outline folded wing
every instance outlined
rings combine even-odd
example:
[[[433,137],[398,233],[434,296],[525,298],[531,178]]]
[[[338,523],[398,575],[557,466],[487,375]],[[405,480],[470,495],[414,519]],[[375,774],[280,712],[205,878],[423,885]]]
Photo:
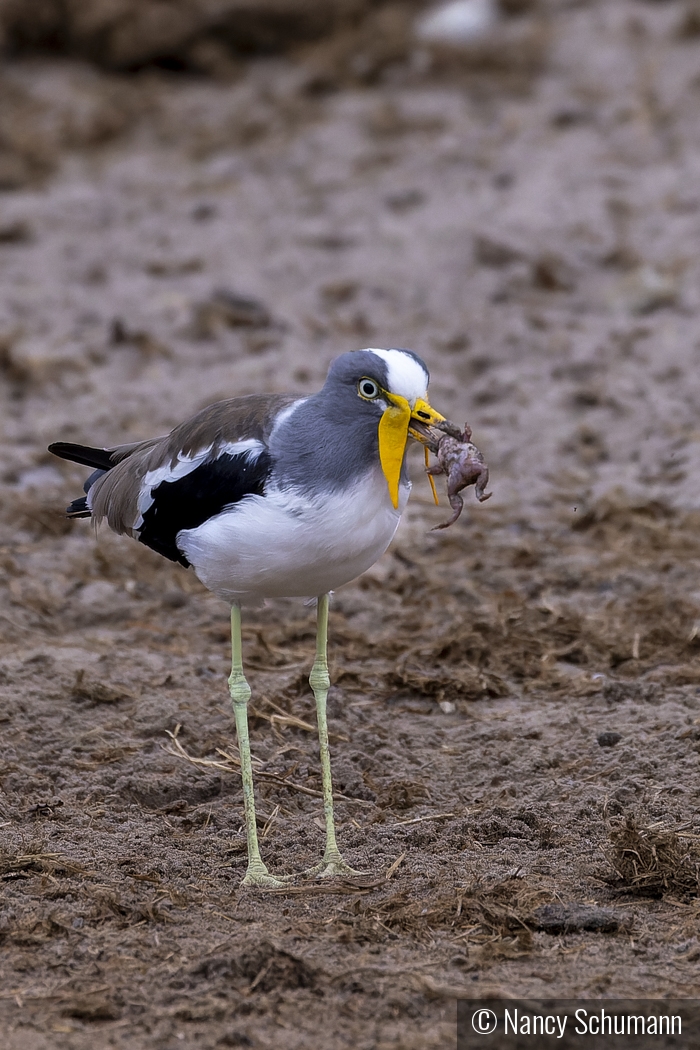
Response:
[[[273,464],[266,442],[279,413],[294,403],[296,398],[271,395],[236,398],[212,405],[172,431],[167,437],[108,449],[97,449],[61,441],[48,447],[56,456],[95,468],[83,487],[86,495],[73,501],[66,510],[69,517],[93,517],[98,524],[104,518],[115,532],[128,534],[169,559],[187,566],[189,562],[176,543],[179,531],[195,528],[248,496],[262,495]]]

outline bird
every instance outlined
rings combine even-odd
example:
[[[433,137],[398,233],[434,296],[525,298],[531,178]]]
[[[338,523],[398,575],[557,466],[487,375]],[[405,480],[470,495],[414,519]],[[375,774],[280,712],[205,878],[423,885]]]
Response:
[[[326,710],[330,681],[327,659],[329,594],[366,571],[386,551],[395,533],[411,489],[405,461],[409,438],[427,445],[430,428],[449,422],[428,403],[429,371],[421,357],[409,350],[372,348],[345,352],[332,361],[323,388],[308,396],[251,393],[210,404],[162,437],[102,449],[59,440],[48,447],[55,456],[92,468],[82,495],[65,510],[69,518],[92,518],[96,526],[105,521],[114,532],[128,535],[173,562],[192,569],[205,587],[231,606],[232,666],[228,682],[239,748],[248,857],[242,885],[273,889],[283,887],[290,875],[272,875],[262,860],[258,843],[247,711],[251,695],[242,660],[241,608],[277,597],[317,599],[316,653],[309,679],[316,705],[326,837],[322,861],[299,875],[327,878],[358,875],[341,854],[336,839]]]

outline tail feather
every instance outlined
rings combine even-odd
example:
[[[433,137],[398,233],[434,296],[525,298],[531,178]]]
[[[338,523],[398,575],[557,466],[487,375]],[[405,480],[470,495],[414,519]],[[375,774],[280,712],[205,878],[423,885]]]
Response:
[[[107,470],[101,469],[97,469],[85,480],[83,487],[84,492],[87,494],[96,481],[107,473]]]
[[[85,496],[83,496],[72,501],[70,505],[66,509],[66,514],[68,518],[87,518],[91,517],[91,512],[87,504],[87,500]]]
[[[84,484],[84,492],[87,493],[93,484],[109,470],[114,466],[111,450],[94,448],[69,442],[55,442],[49,446],[48,451],[60,458],[94,468],[93,473],[89,476]],[[72,501],[66,509],[66,513],[69,518],[91,518],[91,512],[85,495]]]
[[[60,458],[94,468],[98,470],[107,471],[115,465],[112,456],[113,450],[96,448],[69,442],[55,442],[48,447],[48,451]]]

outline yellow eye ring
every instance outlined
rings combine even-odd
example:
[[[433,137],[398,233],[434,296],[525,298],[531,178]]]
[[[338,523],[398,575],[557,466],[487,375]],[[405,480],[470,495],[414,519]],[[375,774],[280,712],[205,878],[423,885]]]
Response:
[[[366,400],[374,400],[380,395],[381,391],[380,387],[375,381],[368,377],[362,377],[358,383],[358,392],[359,396]]]

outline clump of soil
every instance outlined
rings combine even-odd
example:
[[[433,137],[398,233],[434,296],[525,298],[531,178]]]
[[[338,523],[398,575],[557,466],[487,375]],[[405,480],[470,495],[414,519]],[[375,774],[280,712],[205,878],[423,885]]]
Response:
[[[0,21],[6,49],[11,53],[33,50],[59,52],[88,59],[109,69],[129,69],[155,62],[176,68],[196,59],[197,49],[218,47],[240,53],[272,53],[286,50],[296,42],[328,34],[349,20],[357,19],[373,6],[371,0],[329,0],[321,5],[309,0],[225,0],[215,5],[202,0],[178,0],[165,4],[156,0],[92,0],[68,4],[53,0],[36,1],[3,0],[0,10]]]
[[[415,16],[426,6],[426,0],[264,0],[222,0],[214,5],[204,0],[89,0],[65,3],[60,0],[0,0],[0,47],[10,56],[53,53],[84,59],[110,71],[134,71],[148,66],[231,77],[237,75],[239,60],[255,56],[296,52],[310,72],[309,87],[313,90],[337,87],[344,83],[376,81],[389,68],[412,66],[414,75],[439,72],[454,78],[467,72],[498,76],[523,85],[540,71],[548,49],[549,35],[543,4],[502,2],[499,10],[503,16],[485,38],[468,45],[424,47],[417,62],[412,57],[418,49],[414,31]]]
[[[515,877],[510,877],[489,886],[475,880],[464,886],[456,886],[447,892],[432,893],[428,899],[406,888],[390,894],[378,903],[370,897],[364,899],[353,915],[346,918],[345,939],[356,941],[386,940],[387,931],[399,931],[426,942],[440,929],[458,932],[470,931],[470,943],[482,947],[487,943],[493,948],[495,942],[509,941],[521,950],[531,949],[532,939],[529,924],[534,909],[548,898],[548,894]],[[508,945],[501,943],[498,948],[502,952],[507,951]]]
[[[628,815],[620,825],[611,828],[610,833],[611,850],[610,859],[617,876],[615,886],[636,894],[654,897],[669,895],[685,897],[698,896],[700,892],[700,849],[697,842],[698,836],[693,834],[686,835],[662,824],[642,824],[634,815]]]

